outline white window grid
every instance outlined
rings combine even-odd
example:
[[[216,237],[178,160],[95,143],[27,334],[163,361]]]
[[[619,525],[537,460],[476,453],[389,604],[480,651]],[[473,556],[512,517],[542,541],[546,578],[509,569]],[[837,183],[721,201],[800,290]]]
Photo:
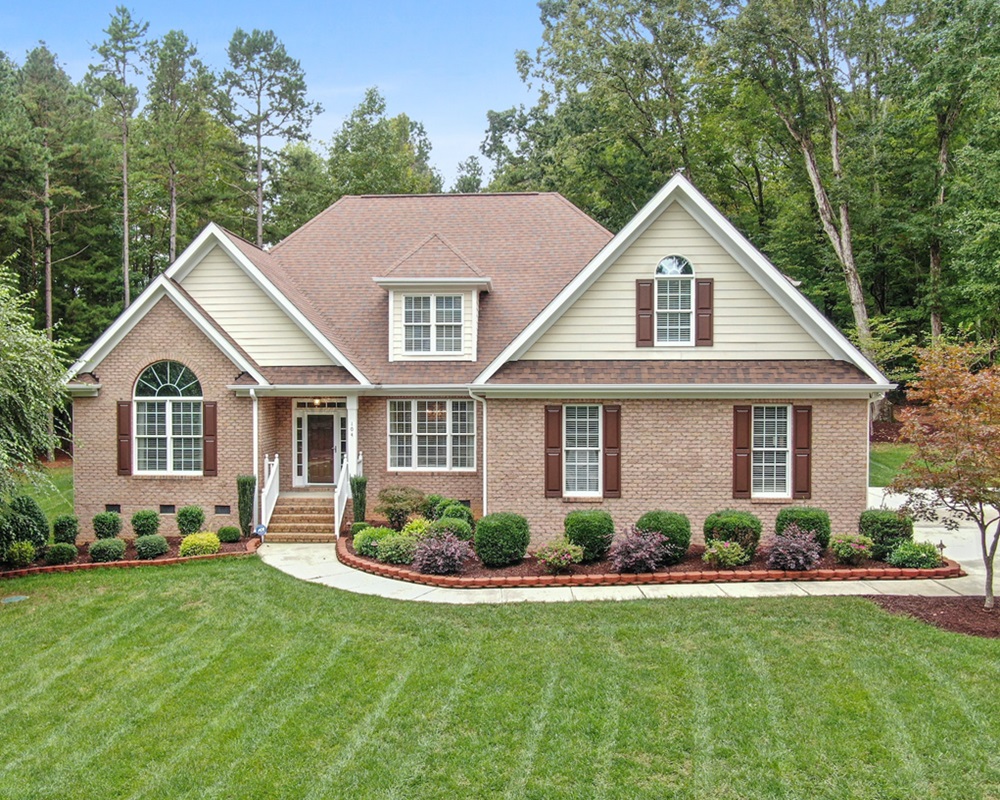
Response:
[[[462,353],[464,349],[464,297],[460,295],[408,295],[404,296],[403,321],[404,352],[408,354],[451,354]]]
[[[601,405],[568,405],[563,407],[563,479],[564,495],[572,497],[600,496],[602,491],[601,457],[602,447]]]
[[[388,469],[395,471],[475,471],[475,409],[473,400],[414,400],[389,400],[388,404]]]
[[[201,473],[203,468],[203,401],[188,399],[138,400],[134,404],[135,456],[137,473]]]
[[[656,278],[656,343],[662,345],[692,344],[693,327],[693,277]]]
[[[753,406],[752,449],[752,496],[786,498],[791,496],[790,463],[791,458],[790,407],[785,405]]]

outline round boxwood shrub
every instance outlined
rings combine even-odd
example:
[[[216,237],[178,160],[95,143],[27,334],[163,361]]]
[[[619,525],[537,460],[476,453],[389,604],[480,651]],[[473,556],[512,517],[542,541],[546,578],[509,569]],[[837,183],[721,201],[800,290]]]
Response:
[[[606,556],[613,540],[615,532],[612,517],[606,510],[576,510],[568,513],[564,520],[564,530],[566,541],[583,549],[583,562],[589,562],[600,560]]]
[[[224,526],[219,529],[218,534],[219,542],[230,543],[238,542],[241,537],[241,532],[239,527],[233,526]]]
[[[441,497],[434,507],[433,518],[438,519],[442,518],[444,510],[448,507],[452,505],[458,504],[458,501],[452,498],[445,497]]]
[[[890,565],[900,568],[923,569],[935,568],[941,565],[941,555],[935,546],[930,542],[916,542],[903,540],[890,553],[887,560]]]
[[[472,526],[474,525],[474,520],[472,512],[468,507],[460,503],[453,502],[442,510],[440,519],[460,519]]]
[[[177,510],[176,520],[179,531],[182,536],[188,536],[197,532],[201,531],[204,526],[205,518],[204,510],[200,506],[190,505]]]
[[[903,541],[912,541],[913,535],[913,520],[908,516],[893,510],[878,509],[864,511],[860,516],[859,531],[861,535],[869,537],[872,541],[872,558],[881,561],[885,561],[894,548]]]
[[[450,534],[463,541],[468,542],[472,540],[473,533],[471,525],[463,519],[447,517],[431,522],[427,532],[429,536],[438,537],[448,534]]]
[[[680,513],[665,511],[650,511],[641,516],[635,525],[637,531],[658,532],[667,540],[667,551],[661,564],[670,565],[678,563],[688,551],[691,541],[691,533],[690,522],[686,516]]]
[[[428,574],[450,574],[460,571],[465,561],[471,555],[471,549],[467,542],[461,540],[448,531],[439,537],[429,537],[419,542],[414,555],[413,564],[414,568],[420,572]]]
[[[49,537],[49,526],[47,518],[34,498],[26,495],[22,495],[13,498],[8,504],[7,513],[8,524],[12,526],[13,537],[14,541],[21,541],[30,542],[37,552],[47,545]]]
[[[122,527],[121,516],[116,512],[103,512],[96,514],[93,518],[93,527],[97,540],[113,539],[119,536]]]
[[[762,530],[762,525],[759,518],[748,512],[731,509],[725,509],[711,514],[706,518],[703,528],[704,537],[706,545],[714,541],[723,541],[734,542],[740,545],[743,551],[747,556],[747,561],[752,560],[760,541]]]
[[[103,538],[91,543],[89,547],[89,554],[92,562],[110,562],[119,561],[124,558],[126,547],[125,541],[119,538]]]
[[[445,499],[442,495],[436,494],[427,494],[420,509],[422,515],[427,519],[431,521],[437,518],[438,505]]]
[[[383,538],[376,543],[376,557],[380,562],[395,564],[408,564],[412,563],[416,550],[418,542],[416,537],[400,533],[396,533]]]
[[[822,552],[828,547],[831,534],[831,527],[829,514],[822,509],[807,507],[790,507],[781,509],[776,517],[775,532],[778,537],[782,536],[791,525],[795,525],[799,531],[813,534]]]
[[[156,511],[150,510],[141,510],[134,513],[131,518],[131,525],[136,537],[141,537],[155,535],[159,531],[160,519],[159,515]]]
[[[353,540],[354,549],[357,554],[373,558],[377,557],[377,544],[380,540],[397,532],[388,527],[368,527],[357,534]]]
[[[48,565],[61,565],[71,563],[77,558],[78,552],[77,548],[74,544],[66,542],[56,542],[48,547],[45,554],[45,560]]]
[[[150,560],[155,558],[160,555],[166,554],[169,550],[169,545],[166,539],[162,535],[156,534],[152,534],[144,536],[138,537],[135,541],[136,558],[140,560]]]
[[[73,515],[58,515],[53,522],[53,540],[57,543],[63,543],[75,545],[77,537],[79,533],[79,522],[77,517]]]
[[[360,521],[352,523],[351,528],[351,535],[356,536],[360,532],[368,528],[373,527],[368,523],[363,521]]]
[[[36,555],[36,548],[32,542],[23,540],[18,540],[10,544],[7,548],[5,558],[6,563],[13,568],[18,569],[28,567],[35,561]]]
[[[183,557],[214,554],[219,552],[220,548],[220,542],[218,537],[214,532],[204,531],[199,533],[190,534],[181,541],[179,554]]]
[[[519,562],[524,558],[530,539],[530,530],[527,520],[522,516],[512,513],[493,513],[480,519],[474,534],[474,545],[476,553],[486,567],[500,567]]]

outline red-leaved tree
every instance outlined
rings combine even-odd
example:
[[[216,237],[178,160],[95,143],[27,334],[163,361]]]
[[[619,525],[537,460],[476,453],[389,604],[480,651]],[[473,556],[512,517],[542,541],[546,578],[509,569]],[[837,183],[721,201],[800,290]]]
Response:
[[[915,445],[915,450],[890,486],[891,491],[906,495],[906,508],[917,518],[942,521],[946,528],[956,529],[960,520],[972,521],[978,526],[985,569],[985,609],[993,609],[993,565],[1000,534],[1000,366],[982,366],[986,350],[983,346],[944,344],[918,352],[919,377],[907,395],[913,406],[903,412],[902,436]]]

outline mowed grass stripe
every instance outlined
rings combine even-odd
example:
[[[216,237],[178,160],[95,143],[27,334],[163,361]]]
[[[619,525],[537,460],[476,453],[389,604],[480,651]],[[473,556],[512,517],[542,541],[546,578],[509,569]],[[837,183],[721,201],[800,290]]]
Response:
[[[532,705],[534,712],[521,750],[517,755],[518,767],[507,786],[503,796],[509,800],[517,800],[524,796],[525,787],[535,765],[535,759],[539,746],[554,699],[557,679],[559,675],[555,667],[550,667],[543,690]]]

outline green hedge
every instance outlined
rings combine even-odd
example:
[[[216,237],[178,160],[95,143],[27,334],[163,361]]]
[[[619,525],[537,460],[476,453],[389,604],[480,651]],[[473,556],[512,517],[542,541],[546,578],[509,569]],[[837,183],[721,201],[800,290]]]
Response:
[[[583,548],[583,562],[593,562],[605,557],[613,541],[615,533],[614,525],[611,515],[605,510],[575,510],[568,513],[564,520],[564,531],[567,542]]]
[[[706,518],[703,529],[706,545],[714,541],[728,541],[738,543],[744,552],[748,556],[747,561],[751,561],[759,545],[762,532],[762,524],[759,518],[748,512],[731,509],[725,509],[711,514]]]
[[[828,547],[831,535],[831,525],[829,515],[825,510],[815,508],[794,506],[781,509],[777,516],[775,526],[775,534],[780,537],[789,526],[795,524],[800,531],[811,533],[823,551]]]
[[[57,543],[63,543],[75,545],[79,532],[79,522],[77,517],[73,515],[58,515],[53,522],[53,540]]]
[[[166,539],[161,535],[155,534],[138,537],[135,541],[136,558],[140,560],[150,560],[169,552],[169,545]]]
[[[89,547],[89,554],[92,561],[101,563],[119,561],[123,559],[126,551],[126,545],[125,541],[119,538],[103,538],[91,543]]]
[[[428,535],[438,537],[451,533],[459,539],[466,542],[472,541],[473,535],[472,528],[469,523],[462,519],[446,517],[432,521],[428,528]]]
[[[354,549],[357,554],[373,558],[377,558],[377,543],[381,540],[398,532],[386,527],[368,527],[354,536],[353,543]]]
[[[47,548],[45,555],[46,563],[50,565],[61,565],[73,562],[78,557],[78,551],[76,545],[66,542],[56,542]]]
[[[205,512],[200,506],[190,505],[177,510],[176,520],[179,531],[182,536],[188,536],[197,533],[203,529],[205,521]]]
[[[218,535],[220,542],[231,543],[238,542],[241,537],[241,532],[239,527],[233,526],[224,526],[219,528]]]
[[[859,525],[859,532],[872,540],[872,558],[881,561],[885,561],[896,546],[905,541],[912,541],[913,535],[913,521],[910,517],[893,510],[878,509],[864,511],[861,515]]]
[[[215,533],[206,531],[187,535],[182,541],[180,547],[180,556],[184,557],[200,555],[206,555],[218,553],[220,549],[220,543],[219,539]]]
[[[113,539],[119,536],[122,527],[121,516],[115,512],[101,512],[94,516],[92,522],[95,535],[98,540],[102,540]]]
[[[477,524],[474,536],[474,548],[482,563],[489,567],[500,567],[519,562],[524,558],[530,539],[530,530],[527,520],[522,516],[511,513],[495,513],[482,517]]]
[[[141,537],[154,535],[158,533],[160,522],[160,517],[157,511],[149,510],[141,510],[134,513],[131,518],[131,526],[136,537]]]
[[[649,511],[641,516],[634,527],[639,531],[660,533],[667,540],[667,544],[664,561],[660,562],[666,565],[675,564],[682,560],[690,547],[691,537],[690,520],[684,515],[676,512],[662,511]]]

